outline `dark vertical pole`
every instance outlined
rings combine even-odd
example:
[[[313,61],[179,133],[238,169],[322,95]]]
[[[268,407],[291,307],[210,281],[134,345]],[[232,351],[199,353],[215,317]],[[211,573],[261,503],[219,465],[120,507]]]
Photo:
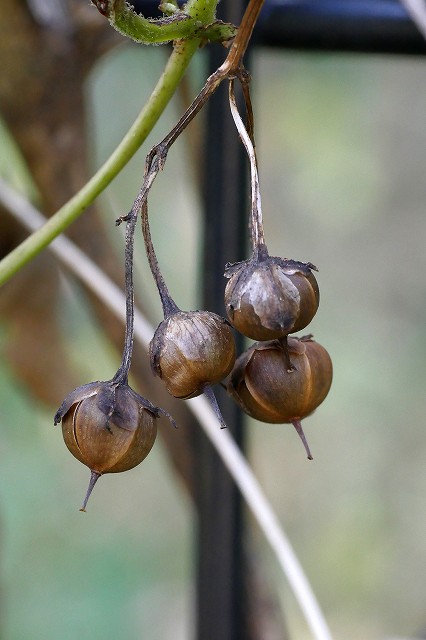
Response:
[[[247,640],[251,638],[247,621],[248,608],[245,604],[246,578],[243,545],[243,519],[241,498],[222,462],[203,434],[197,431],[198,535],[197,598],[197,640]],[[228,87],[225,81],[207,105],[204,140],[204,205],[205,215],[204,238],[203,289],[204,307],[224,316],[224,289],[226,282],[223,276],[225,263],[245,258],[249,196],[247,178],[248,165],[229,110],[227,93]],[[243,414],[218,389],[217,393],[224,417],[235,440],[242,448],[244,441]],[[243,0],[232,0],[218,6],[222,9],[221,19],[239,24],[245,5]],[[209,51],[209,72],[214,71],[222,62],[226,54],[222,47],[210,46]]]

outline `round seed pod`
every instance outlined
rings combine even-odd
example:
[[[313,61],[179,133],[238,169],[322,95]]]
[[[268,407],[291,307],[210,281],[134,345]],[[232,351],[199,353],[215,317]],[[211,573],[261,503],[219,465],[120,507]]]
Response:
[[[141,402],[140,397],[127,386],[120,386],[114,389],[104,383],[96,393],[73,404],[62,419],[62,430],[65,443],[73,455],[92,470],[100,474],[126,471],[136,466],[147,456],[153,445],[156,437],[156,413]]]
[[[262,341],[280,338],[305,328],[313,318],[319,306],[319,288],[315,277],[311,271],[317,269],[310,263],[303,263],[267,255],[260,259],[253,259],[227,267],[224,275],[229,278],[225,291],[225,304],[228,317],[233,326],[242,334],[252,339]]]
[[[294,425],[305,446],[309,460],[312,457],[302,429],[300,421],[309,415],[320,405],[327,395],[332,381],[332,363],[328,352],[319,344],[308,338],[288,338],[287,343],[277,340],[254,344],[236,360],[227,388],[228,392],[248,415],[260,421],[270,423],[290,423]]]
[[[310,339],[287,338],[288,349],[278,340],[254,344],[238,358],[231,374],[228,389],[230,394],[247,414],[261,421],[271,423],[290,423],[294,420],[304,418],[313,412],[327,396],[332,380],[332,363],[328,352],[318,343]]]
[[[158,327],[150,344],[150,357],[153,373],[162,379],[169,393],[175,397],[183,399],[194,397],[202,393],[207,386],[217,383],[229,374],[235,361],[236,351],[234,338],[228,322],[223,318],[213,313],[205,311],[192,311],[186,312],[178,311],[165,319]]]
[[[161,411],[135,392],[126,384],[115,384],[111,382],[95,382],[77,388],[66,397],[55,417],[55,425],[62,420],[62,432],[65,443],[71,453],[81,462],[90,468],[92,473],[91,482],[82,509],[84,511],[92,489],[97,479],[104,473],[115,473],[129,470],[136,466],[148,455],[155,441],[157,430],[156,419]]]

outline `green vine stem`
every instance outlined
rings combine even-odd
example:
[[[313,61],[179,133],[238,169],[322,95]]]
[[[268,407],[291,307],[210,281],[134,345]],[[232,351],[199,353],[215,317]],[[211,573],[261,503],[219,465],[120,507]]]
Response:
[[[143,44],[160,44],[179,39],[197,38],[214,41],[225,41],[235,37],[236,29],[233,25],[214,20],[208,23],[201,14],[205,13],[198,9],[194,10],[195,2],[189,2],[180,10],[176,10],[172,15],[157,19],[150,19],[136,13],[130,5],[124,0],[95,0],[94,3],[100,12],[107,17],[113,27],[121,34]],[[211,18],[209,4],[216,6],[216,2],[206,2],[206,17]]]
[[[0,286],[46,247],[54,239],[82,214],[85,210],[108,185],[134,155],[151,131],[173,95],[192,57],[202,41],[197,38],[176,43],[162,74],[148,101],[127,133],[108,159],[84,186],[48,220],[42,227],[32,234],[0,261]],[[211,23],[214,19],[217,0],[192,0],[187,5],[187,10],[207,24]]]

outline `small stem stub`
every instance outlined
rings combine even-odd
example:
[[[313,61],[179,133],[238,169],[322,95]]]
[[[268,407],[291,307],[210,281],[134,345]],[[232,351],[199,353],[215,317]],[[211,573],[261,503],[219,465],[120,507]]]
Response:
[[[211,386],[205,386],[203,393],[207,398],[215,414],[219,421],[221,430],[228,427],[225,422],[221,412],[215,395]]]
[[[284,336],[278,340],[281,346],[283,353],[284,361],[285,359],[287,373],[292,373],[295,369],[295,368],[291,361],[288,348],[288,336]]]
[[[307,458],[310,460],[314,460],[312,455],[307,441],[301,424],[301,421],[296,419],[292,421],[292,423],[296,430],[299,436],[302,441],[305,448],[307,454]]]
[[[91,470],[91,475],[88,488],[86,493],[82,507],[80,509],[81,512],[86,512],[86,507],[91,494],[96,483],[99,478],[100,478],[101,474],[95,471]]]

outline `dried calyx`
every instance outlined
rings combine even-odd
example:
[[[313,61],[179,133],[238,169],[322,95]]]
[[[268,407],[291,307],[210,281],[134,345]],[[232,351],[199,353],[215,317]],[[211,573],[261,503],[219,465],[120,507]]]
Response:
[[[229,279],[225,291],[225,302],[227,314],[234,327],[244,335],[255,340],[268,340],[282,337],[305,328],[315,315],[319,304],[319,290],[313,271],[318,269],[312,264],[270,256],[265,243],[263,225],[256,156],[253,143],[237,110],[232,80],[229,95],[232,115],[250,160],[251,172],[251,231],[253,255],[248,261],[227,265],[224,275]],[[251,109],[247,92],[245,92],[246,102],[250,116]]]
[[[219,382],[229,374],[235,361],[236,353],[235,342],[230,325],[225,319],[214,313],[206,311],[181,311],[173,300],[163,279],[152,243],[149,226],[147,202],[142,205],[142,227],[147,255],[151,270],[157,285],[163,308],[164,319],[157,328],[150,344],[150,357],[153,373],[161,378],[170,394],[178,398],[191,398],[204,393],[210,401],[222,427],[226,427],[210,386]]]
[[[230,278],[225,290],[225,303],[228,316],[234,327],[244,335],[255,340],[271,340],[304,329],[312,319],[316,312],[319,304],[319,289],[312,271],[315,267],[310,263],[305,263],[269,256],[265,248],[261,255],[254,256],[249,260],[226,267],[225,276]]]
[[[174,421],[167,412],[155,406],[134,391],[128,384],[128,376],[131,360],[133,344],[134,312],[133,277],[133,245],[136,215],[131,213],[117,221],[117,225],[124,220],[127,222],[125,259],[126,281],[126,328],[124,349],[121,364],[116,374],[109,382],[93,382],[76,388],[64,399],[54,418],[55,425],[62,421],[62,431],[65,443],[72,454],[92,471],[90,481],[81,511],[85,511],[88,500],[95,484],[102,474],[126,471],[136,466],[147,456],[155,441],[157,429],[156,420],[160,415],[167,416],[175,427]]]
[[[301,338],[287,338],[254,344],[237,359],[229,380],[227,388],[228,392],[248,415],[263,422],[272,423],[290,423],[295,426],[304,443],[309,459],[313,459],[303,434],[300,421],[309,415],[320,405],[327,395],[332,381],[332,363],[328,352],[310,336]]]

